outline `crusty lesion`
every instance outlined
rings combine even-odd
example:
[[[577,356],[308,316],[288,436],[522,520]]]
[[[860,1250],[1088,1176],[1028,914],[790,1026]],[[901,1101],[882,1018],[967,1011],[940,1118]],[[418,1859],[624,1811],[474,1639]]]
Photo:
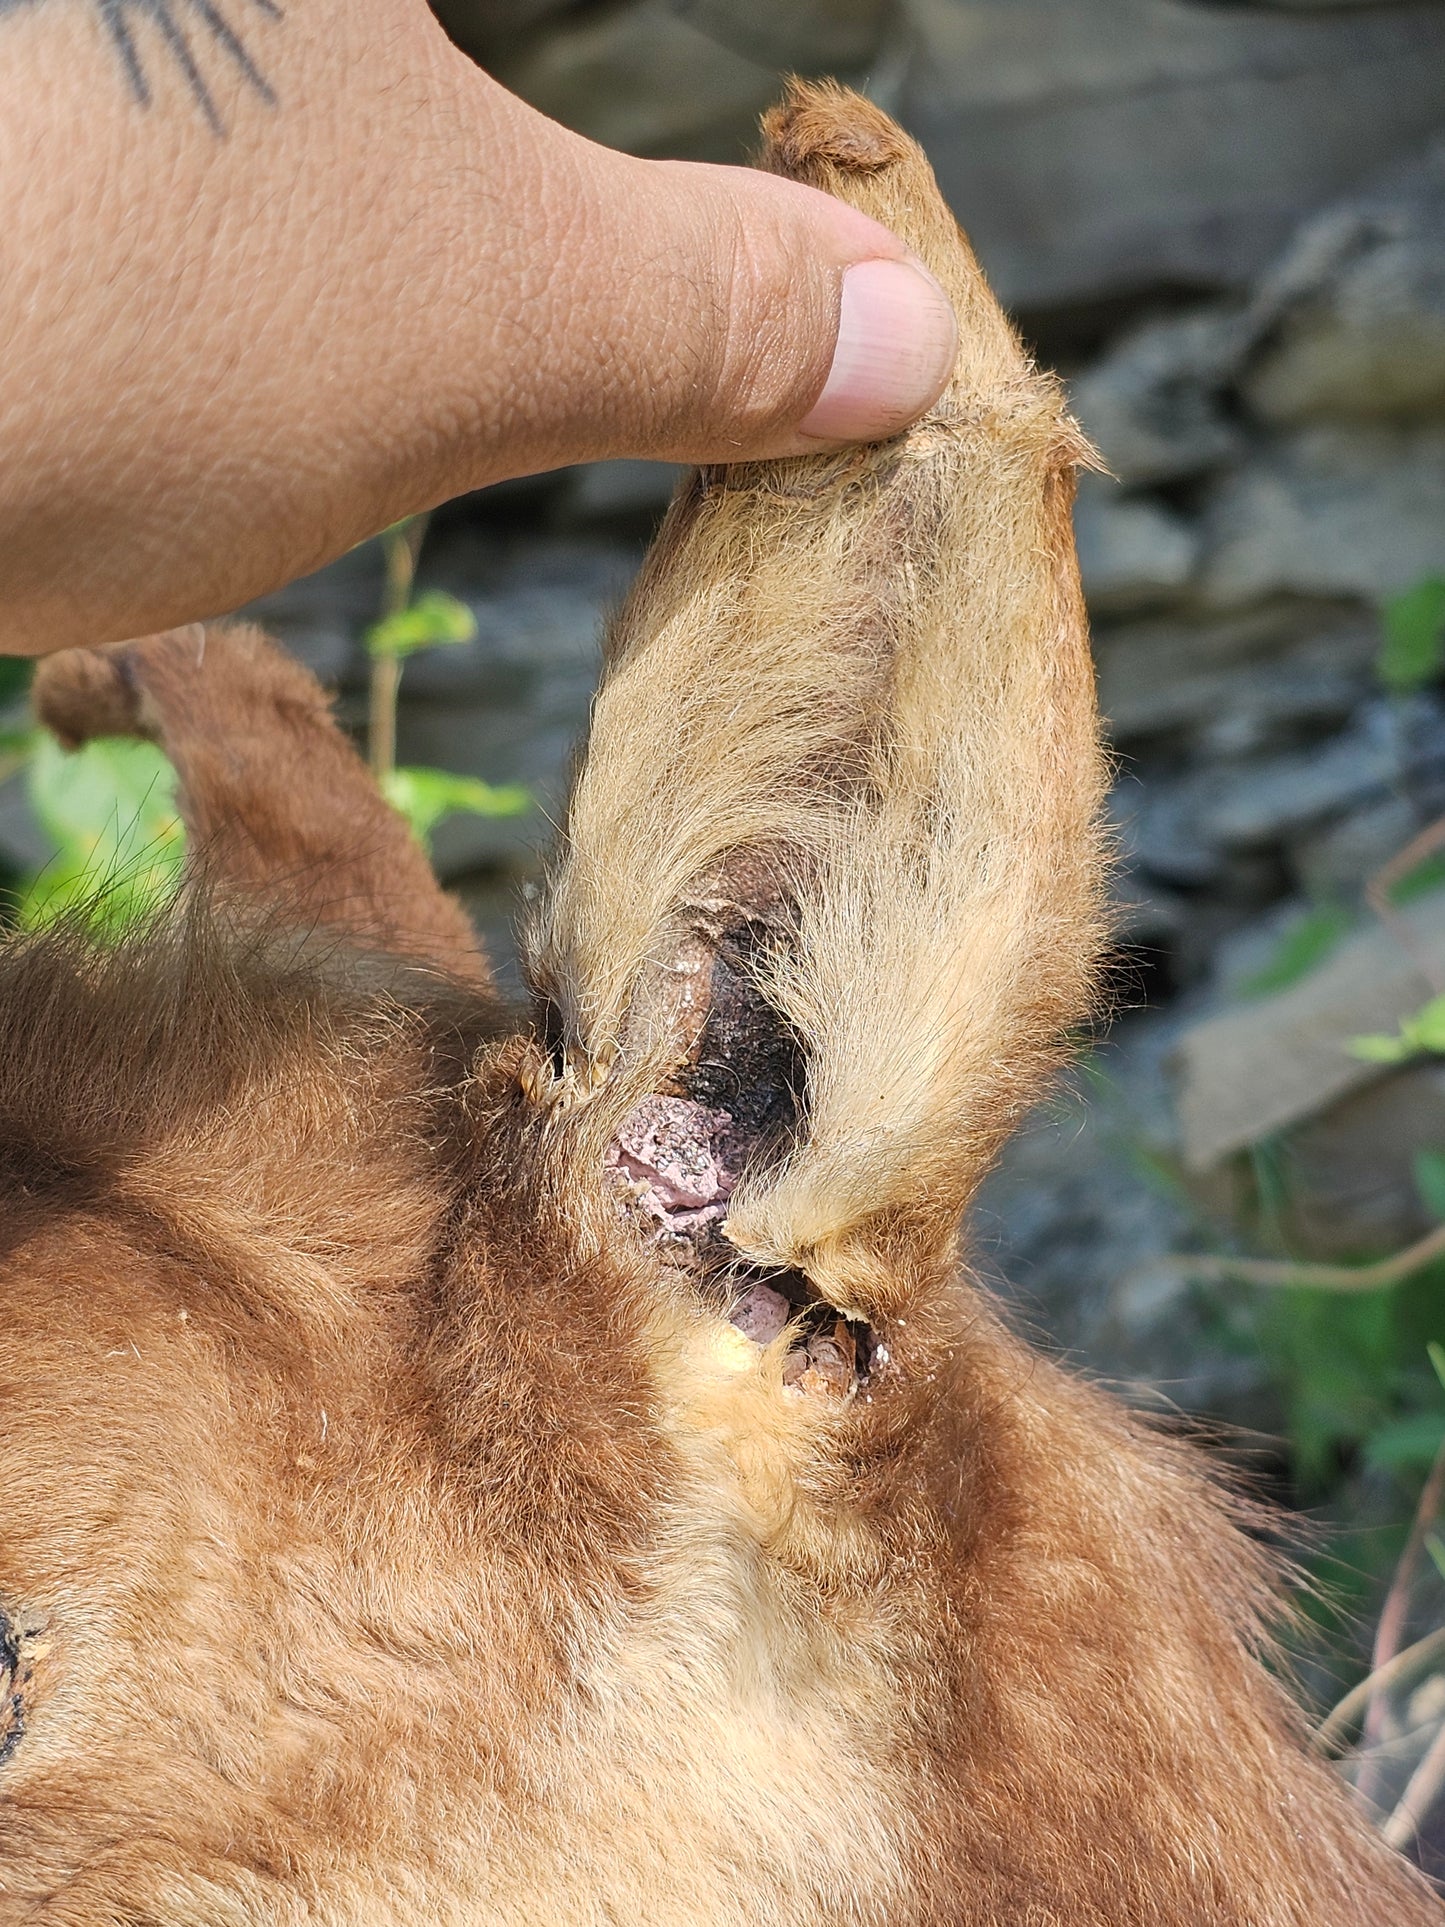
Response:
[[[937,405],[909,431],[878,447],[700,471],[683,482],[648,561],[610,632],[587,758],[573,793],[554,879],[526,946],[553,1059],[535,1094],[589,1148],[637,1233],[740,1330],[806,1333],[807,1373],[851,1387],[892,1348],[899,1382],[908,1377],[910,1337],[900,1330],[912,1278],[948,1270],[965,1207],[1005,1135],[1057,1066],[1069,1030],[1088,1012],[1104,930],[1099,812],[1104,776],[1069,516],[1073,465],[1087,453],[1054,383],[1033,370],[935,189],[922,153],[881,114],[832,90],[798,86],[767,124],[764,164],[844,198],[906,238],[951,296],[967,348]]]
[[[755,1178],[794,1146],[807,1104],[804,1042],[767,999],[762,986],[768,959],[795,940],[797,877],[774,850],[737,850],[691,891],[673,924],[667,953],[642,974],[629,1009],[620,1055],[660,1065],[652,1087],[632,1104],[613,1131],[603,1155],[604,1180],[620,1216],[664,1265],[684,1276],[709,1308],[760,1349],[783,1342],[781,1381],[785,1392],[850,1398],[885,1358],[869,1328],[822,1301],[801,1272],[761,1268],[742,1259],[727,1235],[728,1203],[745,1174]]]
[[[25,1737],[34,1693],[37,1666],[50,1650],[41,1616],[26,1607],[0,1608],[0,1769],[14,1757]]]

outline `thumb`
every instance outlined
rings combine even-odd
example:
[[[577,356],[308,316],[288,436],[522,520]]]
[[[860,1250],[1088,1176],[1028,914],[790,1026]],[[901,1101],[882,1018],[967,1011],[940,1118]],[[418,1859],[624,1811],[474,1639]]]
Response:
[[[843,201],[775,175],[742,168],[639,160],[597,146],[559,128],[495,89],[489,135],[495,163],[499,94],[509,134],[512,249],[500,274],[494,214],[485,245],[460,251],[460,258],[486,265],[449,311],[467,318],[457,364],[475,387],[478,368],[487,368],[491,414],[478,439],[491,477],[622,454],[689,461],[729,461],[804,452],[832,443],[883,439],[921,415],[944,389],[956,358],[957,324],[946,295],[898,237]]]

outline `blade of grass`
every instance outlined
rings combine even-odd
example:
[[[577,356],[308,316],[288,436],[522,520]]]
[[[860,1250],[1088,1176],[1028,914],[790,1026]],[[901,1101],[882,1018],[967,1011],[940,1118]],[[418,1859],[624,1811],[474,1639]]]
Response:
[[[1445,1723],[1443,1721],[1428,1750],[1412,1775],[1398,1803],[1382,1825],[1381,1832],[1387,1844],[1399,1851],[1408,1846],[1432,1808],[1445,1782]]]
[[[1313,1736],[1316,1747],[1324,1753],[1338,1753],[1350,1728],[1365,1715],[1374,1696],[1427,1669],[1437,1659],[1445,1656],[1445,1626],[1426,1635],[1371,1672],[1339,1700],[1317,1727]]]
[[[399,656],[383,653],[373,655],[370,676],[368,711],[368,741],[370,766],[379,783],[395,769],[397,706],[402,664]],[[381,612],[382,621],[398,615],[407,606],[413,590],[420,553],[430,518],[424,513],[385,531],[381,537],[386,573]]]
[[[1185,1280],[1202,1283],[1217,1283],[1232,1279],[1271,1288],[1306,1288],[1345,1293],[1378,1291],[1402,1282],[1445,1255],[1445,1225],[1441,1225],[1399,1252],[1369,1265],[1352,1266],[1291,1260],[1254,1259],[1204,1254],[1173,1255],[1152,1262],[1151,1271],[1162,1262]]]
[[[1371,1673],[1386,1667],[1397,1654],[1407,1618],[1411,1592],[1421,1558],[1445,1500],[1445,1444],[1441,1445],[1423,1487],[1407,1541],[1393,1575],[1376,1629],[1371,1658]],[[1385,1701],[1375,1694],[1366,1713],[1361,1747],[1367,1751],[1379,1743]],[[1377,1804],[1375,1797],[1379,1777],[1377,1765],[1367,1758],[1362,1765],[1358,1788],[1361,1798],[1369,1805]],[[1445,1751],[1440,1760],[1445,1768]]]

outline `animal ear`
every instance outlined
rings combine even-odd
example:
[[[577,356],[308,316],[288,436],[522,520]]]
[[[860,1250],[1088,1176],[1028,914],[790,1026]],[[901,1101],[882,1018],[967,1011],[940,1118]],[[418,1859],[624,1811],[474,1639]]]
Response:
[[[605,673],[551,888],[530,938],[531,972],[552,1013],[554,1099],[576,1101],[606,1087],[617,1107],[669,1092],[752,1127],[728,1153],[726,1234],[749,1260],[803,1271],[834,1303],[862,1302],[905,1245],[950,1240],[967,1197],[1087,1006],[1101,938],[1099,805],[1103,786],[1089,656],[1070,527],[1074,467],[1089,454],[1052,380],[1033,371],[939,195],[923,153],[875,106],[836,87],[797,84],[766,121],[762,165],[848,200],[904,237],[948,291],[960,319],[961,349],[953,381],[926,419],[895,441],[857,451],[696,472],[684,482],[608,643]]]
[[[258,631],[242,625],[196,625],[125,643],[64,651],[41,660],[31,690],[36,714],[69,749],[102,735],[134,735],[158,743],[175,766],[188,845],[187,871],[205,879],[215,900],[282,917],[294,928],[332,930],[360,948],[414,960],[490,988],[490,974],[461,906],[441,891],[423,851],[381,793],[331,714],[329,702],[314,677]]]

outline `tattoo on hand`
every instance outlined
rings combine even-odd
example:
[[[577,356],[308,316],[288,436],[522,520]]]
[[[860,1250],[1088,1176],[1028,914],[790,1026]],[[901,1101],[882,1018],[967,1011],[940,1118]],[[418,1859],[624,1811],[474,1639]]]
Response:
[[[267,104],[275,105],[274,92],[253,60],[242,39],[222,9],[222,0],[84,0],[101,20],[115,48],[133,97],[142,107],[151,105],[152,88],[136,37],[136,23],[148,23],[161,44],[163,55],[175,64],[212,131],[224,136],[225,127],[186,30],[188,24],[198,33],[203,44],[217,48]],[[224,0],[232,16],[238,4],[275,20],[283,16],[278,0]],[[44,4],[44,0],[0,0],[0,16]]]

